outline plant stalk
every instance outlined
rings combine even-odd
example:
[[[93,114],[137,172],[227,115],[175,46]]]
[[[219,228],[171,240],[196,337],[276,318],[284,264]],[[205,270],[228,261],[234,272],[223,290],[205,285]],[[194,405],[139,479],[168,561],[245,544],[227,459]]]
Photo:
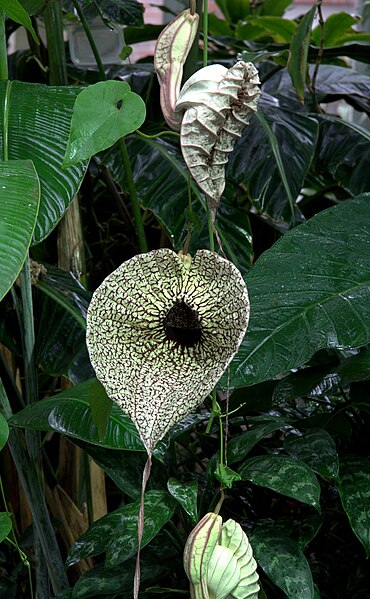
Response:
[[[101,60],[99,52],[95,43],[95,41],[91,33],[88,23],[82,10],[79,4],[78,0],[72,0],[75,9],[81,22],[83,28],[90,45],[92,51],[98,68],[101,80],[107,80],[104,66]]]
[[[8,78],[7,50],[7,45],[5,29],[5,15],[4,10],[0,7],[0,80],[7,80]]]
[[[47,41],[49,76],[49,85],[67,85],[68,81],[66,63],[63,30],[63,15],[60,0],[48,0],[44,12]]]

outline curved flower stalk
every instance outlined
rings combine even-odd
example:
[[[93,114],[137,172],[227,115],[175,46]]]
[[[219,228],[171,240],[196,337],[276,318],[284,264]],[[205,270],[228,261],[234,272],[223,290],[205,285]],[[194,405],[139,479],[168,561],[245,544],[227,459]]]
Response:
[[[260,94],[258,72],[252,63],[240,61],[228,70],[221,65],[211,65],[199,70],[184,84],[176,104],[175,113],[182,117],[180,140],[183,155],[192,176],[207,196],[209,206],[215,213],[225,186],[225,165],[237,139],[257,108],[258,99]]]
[[[212,512],[205,515],[189,535],[184,550],[184,568],[190,582],[190,594],[192,599],[258,599],[259,587],[259,578],[256,571],[257,565],[248,538],[238,523],[231,519],[222,525],[222,518]]]
[[[177,254],[169,249],[161,249],[133,257],[107,277],[93,295],[87,316],[87,344],[92,364],[109,397],[121,406],[135,423],[149,455],[168,430],[198,405],[210,393],[237,351],[246,331],[249,317],[249,303],[247,289],[240,273],[232,263],[207,250],[199,250],[192,259],[190,255]]]
[[[199,15],[189,9],[183,11],[167,25],[161,33],[157,40],[154,55],[154,67],[157,74],[160,86],[160,102],[164,118],[169,126],[176,131],[180,131],[181,121],[181,117],[175,114],[175,106],[180,90],[183,73],[183,69],[185,62],[195,38],[197,32],[199,21]]]

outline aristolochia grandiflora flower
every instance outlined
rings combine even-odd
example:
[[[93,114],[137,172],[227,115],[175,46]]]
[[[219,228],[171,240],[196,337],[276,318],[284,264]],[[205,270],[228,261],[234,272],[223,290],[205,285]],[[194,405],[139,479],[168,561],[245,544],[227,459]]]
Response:
[[[93,367],[111,399],[119,404],[135,423],[148,453],[152,452],[156,444],[172,426],[197,406],[211,391],[238,349],[246,330],[249,317],[249,301],[246,287],[241,275],[232,263],[207,250],[199,250],[192,259],[189,255],[177,254],[169,249],[161,249],[133,257],[108,276],[94,293],[87,316],[87,343]]]

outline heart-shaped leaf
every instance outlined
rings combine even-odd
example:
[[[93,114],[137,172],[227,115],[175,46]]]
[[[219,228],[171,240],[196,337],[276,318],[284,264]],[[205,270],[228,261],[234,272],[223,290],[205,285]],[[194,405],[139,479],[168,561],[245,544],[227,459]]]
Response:
[[[132,91],[128,83],[117,81],[103,81],[90,86],[83,90],[76,99],[72,119],[70,136],[66,150],[63,166],[68,167],[84,159],[88,159],[98,152],[106,149],[114,144],[117,140],[139,128],[144,121],[146,112],[145,104],[141,97]]]

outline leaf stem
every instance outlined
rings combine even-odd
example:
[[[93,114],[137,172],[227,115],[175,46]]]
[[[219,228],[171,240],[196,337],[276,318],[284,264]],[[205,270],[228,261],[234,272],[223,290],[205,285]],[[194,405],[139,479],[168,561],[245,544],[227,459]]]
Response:
[[[131,202],[132,211],[135,222],[140,251],[144,253],[148,251],[148,247],[140,208],[128,153],[124,138],[120,138],[119,144],[125,170]],[[89,42],[97,64],[101,80],[106,81],[107,79],[106,73],[93,37],[90,30],[88,23],[79,5],[78,0],[72,0]],[[145,135],[140,132],[139,135]]]
[[[144,133],[139,130],[136,130],[135,133],[136,133],[141,137],[145,139],[153,139],[166,136],[173,136],[177,138],[178,139],[180,138],[180,134],[174,131],[163,131],[156,134],[150,135],[148,135]]]
[[[0,80],[7,80],[8,78],[7,50],[7,45],[5,29],[5,15],[4,10],[0,7]]]
[[[140,251],[144,253],[148,251],[148,247],[145,234],[141,212],[134,180],[126,144],[124,138],[120,138],[119,144],[124,165],[131,202],[131,207],[135,222]]]

